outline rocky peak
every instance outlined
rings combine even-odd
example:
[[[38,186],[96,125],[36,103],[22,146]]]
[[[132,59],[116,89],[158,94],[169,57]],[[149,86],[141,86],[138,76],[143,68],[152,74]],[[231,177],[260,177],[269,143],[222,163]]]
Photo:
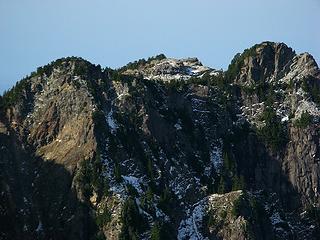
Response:
[[[187,80],[193,77],[202,77],[205,73],[214,74],[218,74],[218,71],[202,65],[202,63],[196,58],[177,59],[171,58],[166,58],[156,61],[152,61],[141,68],[134,70],[130,70],[123,73],[128,74],[138,74],[142,75],[145,79],[160,80],[166,82],[173,80]]]
[[[52,160],[64,164],[68,170],[74,170],[78,161],[88,157],[93,154],[94,150],[95,142],[93,135],[93,124],[92,115],[96,108],[96,103],[91,89],[98,80],[103,75],[100,66],[96,66],[81,58],[71,57],[59,59],[49,64],[39,68],[29,76],[21,81],[3,97],[4,101],[10,103],[6,107],[6,114],[11,126],[21,133],[21,138],[33,146],[37,150],[37,154],[47,160]]]
[[[288,76],[292,76],[299,79],[310,76],[319,77],[319,70],[317,64],[312,56],[307,53],[297,55],[292,49],[283,43],[264,42],[254,46],[251,48],[246,50],[241,54],[237,54],[233,60],[231,65],[229,66],[230,70],[236,70],[240,74],[237,76],[232,76],[239,84],[248,86],[263,82],[278,83],[278,81],[284,78],[288,81]]]
[[[312,180],[308,180],[309,188],[304,184],[302,179],[297,172],[303,165],[308,166],[309,176],[313,179],[317,178],[319,169],[319,165],[310,163],[313,161],[318,162],[318,155],[311,152],[317,152],[317,141],[313,141],[319,120],[320,120],[319,99],[320,87],[319,68],[311,55],[307,53],[297,55],[293,50],[284,44],[272,43],[262,43],[246,51],[235,59],[229,69],[233,68],[240,70],[233,77],[235,86],[239,87],[240,91],[241,107],[242,114],[251,124],[257,128],[261,136],[270,136],[268,147],[280,139],[284,141],[276,143],[283,151],[267,150],[280,165],[281,171],[286,175],[294,189],[301,194],[300,199],[305,206],[311,204],[319,204],[318,194],[319,182]],[[307,145],[314,150],[309,149],[304,152],[296,149],[306,149],[305,144],[302,144],[301,139],[310,140]],[[298,162],[292,161],[292,159],[301,159]]]
[[[283,43],[278,43],[264,42],[249,49],[245,50],[242,54],[238,54],[232,61],[226,74],[229,79],[241,88],[243,97],[245,104],[250,111],[249,118],[259,118],[265,107],[265,102],[271,103],[276,110],[277,114],[283,119],[287,119],[290,115],[296,118],[300,118],[301,113],[305,111],[318,117],[318,111],[313,102],[319,102],[317,99],[317,93],[320,88],[320,71],[313,57],[307,53],[297,55],[294,51]]]
[[[254,46],[249,49],[247,49],[241,54],[237,54],[228,69],[233,73],[237,72],[240,73],[238,76],[232,75],[231,78],[235,78],[239,84],[248,86],[260,82],[269,82],[276,81],[283,77],[288,71],[296,52],[283,43],[264,42]]]

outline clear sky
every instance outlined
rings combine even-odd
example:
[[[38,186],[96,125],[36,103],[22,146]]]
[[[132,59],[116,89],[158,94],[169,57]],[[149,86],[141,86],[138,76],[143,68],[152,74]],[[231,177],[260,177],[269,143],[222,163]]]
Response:
[[[284,42],[299,52],[310,52],[320,64],[320,0],[141,0],[0,0],[0,93],[12,86],[15,82],[40,66],[65,56],[80,56],[100,66],[119,67],[130,61],[162,53],[170,57],[180,58],[196,56],[206,65],[216,68],[226,68],[234,55],[255,44],[266,40]]]

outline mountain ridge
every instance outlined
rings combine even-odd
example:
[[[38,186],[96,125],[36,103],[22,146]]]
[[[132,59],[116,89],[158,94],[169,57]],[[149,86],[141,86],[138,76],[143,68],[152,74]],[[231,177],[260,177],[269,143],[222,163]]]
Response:
[[[235,56],[226,72],[206,67],[196,58],[177,60],[160,55],[144,60],[136,61],[116,70],[104,68],[77,57],[63,58],[41,68],[18,84],[0,99],[0,131],[2,163],[1,190],[5,200],[1,201],[1,222],[6,227],[1,236],[5,239],[31,238],[46,239],[91,239],[151,239],[317,239],[319,232],[317,221],[319,206],[319,144],[318,140],[320,71],[316,62],[309,54],[297,54],[283,43],[263,42]],[[13,221],[5,222],[6,216]]]

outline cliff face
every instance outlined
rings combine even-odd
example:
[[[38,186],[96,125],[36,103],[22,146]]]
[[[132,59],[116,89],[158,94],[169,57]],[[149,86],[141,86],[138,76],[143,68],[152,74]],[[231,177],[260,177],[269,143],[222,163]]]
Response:
[[[278,191],[285,196],[291,191],[295,192],[299,195],[299,199],[304,206],[314,204],[319,205],[319,158],[318,154],[319,148],[318,135],[319,109],[318,111],[319,97],[319,85],[320,73],[317,65],[312,56],[306,53],[305,54],[295,55],[293,51],[284,44],[263,43],[248,50],[252,52],[243,62],[240,73],[236,78],[236,83],[240,86],[242,105],[245,117],[251,121],[251,124],[260,127],[266,125],[265,115],[268,108],[272,109],[281,122],[281,125],[286,139],[277,151],[268,150],[268,154],[275,163],[267,167],[267,172],[257,166],[256,171],[265,172],[264,176],[259,174],[255,177],[257,182],[268,180],[263,185],[269,185],[269,187],[278,186]],[[280,127],[277,131],[281,131]]]
[[[94,101],[83,80],[78,77],[78,82],[83,82],[83,86],[76,85],[73,72],[76,65],[85,64],[80,60],[61,63],[48,74],[34,74],[29,78],[21,81],[22,88],[18,93],[19,85],[7,96],[7,102],[11,102],[10,98],[15,98],[16,102],[5,108],[2,117],[3,128],[1,134],[2,186],[6,196],[4,208],[11,212],[6,214],[13,219],[11,225],[6,228],[12,238],[24,238],[28,239],[41,238],[88,238],[90,230],[90,221],[89,213],[82,201],[81,196],[77,198],[76,192],[72,186],[74,172],[80,162],[91,159],[96,151],[96,141],[94,135],[94,126],[92,116],[94,109]],[[3,226],[7,224],[4,217]]]
[[[163,55],[131,63],[119,70],[103,69],[79,58],[60,59],[39,69],[2,97],[1,102],[0,140],[1,144],[1,224],[1,237],[5,239],[92,239],[177,239],[317,239],[319,231],[318,219],[319,195],[319,172],[318,139],[320,72],[312,56],[308,54],[296,55],[294,51],[284,44],[265,42],[236,55],[226,72],[219,71],[203,66],[198,59],[168,59]]]
[[[49,75],[36,75],[27,80],[27,86],[22,93],[24,95],[22,101],[7,110],[6,116],[12,127],[35,149],[37,154],[46,160],[52,160],[57,163],[65,166],[68,170],[72,171],[76,166],[77,162],[93,155],[96,147],[93,131],[93,123],[92,116],[95,106],[94,100],[92,96],[89,92],[85,81],[79,76],[75,76],[76,67],[89,63],[79,60],[63,62],[55,68],[54,67]],[[93,76],[82,76],[89,78]]]

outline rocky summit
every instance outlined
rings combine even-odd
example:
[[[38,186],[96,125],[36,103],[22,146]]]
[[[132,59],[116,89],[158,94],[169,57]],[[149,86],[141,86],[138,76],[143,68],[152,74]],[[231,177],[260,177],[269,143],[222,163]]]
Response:
[[[313,57],[309,53],[298,54],[284,43],[262,42],[235,56],[226,71],[213,69],[202,65],[198,58],[172,59],[162,54],[151,58],[138,60],[118,69],[102,68],[78,57],[62,58],[38,69],[0,97],[0,239],[153,239],[203,240],[208,239],[264,239],[320,239],[320,71]]]

